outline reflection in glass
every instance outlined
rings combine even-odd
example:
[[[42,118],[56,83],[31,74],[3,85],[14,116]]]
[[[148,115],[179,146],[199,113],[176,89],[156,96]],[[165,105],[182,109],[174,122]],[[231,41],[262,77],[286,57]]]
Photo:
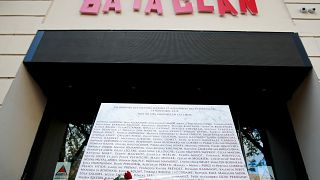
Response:
[[[71,168],[69,174],[69,179],[75,179],[76,175],[78,169],[84,152],[85,146],[86,146],[89,139],[90,133],[92,128],[92,124],[83,124],[69,123],[65,134],[64,143],[62,146],[60,153],[59,161],[62,162],[71,162]]]
[[[250,178],[250,180],[275,180],[275,177],[273,171],[272,166],[270,162],[266,156],[267,153],[264,147],[263,140],[263,132],[261,129],[255,128],[243,127],[240,132],[240,139],[243,145],[243,147],[244,155],[248,171]]]
[[[268,148],[266,148],[264,144],[266,141],[264,137],[264,130],[257,128],[243,127],[240,132],[238,131],[241,144],[243,145],[243,150],[246,163],[249,175],[251,180],[275,180],[275,178],[272,167],[272,164],[268,155]],[[59,162],[71,162],[71,168],[69,174],[69,180],[75,179],[85,148],[89,139],[90,133],[92,129],[93,125],[91,124],[87,124],[69,123],[65,135],[64,142],[61,148]]]

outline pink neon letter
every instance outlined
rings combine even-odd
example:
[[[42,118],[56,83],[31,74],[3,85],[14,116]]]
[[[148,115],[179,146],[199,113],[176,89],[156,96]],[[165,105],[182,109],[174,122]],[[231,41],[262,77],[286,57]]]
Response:
[[[160,0],[148,0],[148,3],[146,7],[145,12],[146,14],[150,14],[152,10],[152,12],[156,12],[159,14],[157,15],[162,15],[163,11],[162,9],[162,5]]]
[[[99,0],[84,0],[84,1],[80,9],[81,14],[88,14],[97,15],[99,11],[101,3],[101,1]]]
[[[134,2],[133,7],[134,11],[139,11],[141,6],[141,0],[134,0]]]
[[[115,10],[116,13],[120,13],[121,11],[121,9],[120,0],[106,0],[106,3],[103,9],[103,12],[106,13],[107,13],[111,10]]]
[[[214,10],[214,6],[208,6],[204,5],[204,0],[197,0],[198,12],[213,13]]]
[[[229,1],[230,0],[218,0],[219,12],[221,16],[225,15],[225,13],[230,13],[235,16],[239,13],[236,10]]]
[[[258,11],[255,0],[239,0],[240,8],[240,10],[242,14],[246,14],[247,10],[248,9],[252,15],[254,15],[258,14]]]
[[[176,14],[178,15],[181,14],[191,14],[193,11],[192,3],[190,2],[186,2],[184,7],[181,7],[180,1],[178,0],[172,0],[174,9]]]

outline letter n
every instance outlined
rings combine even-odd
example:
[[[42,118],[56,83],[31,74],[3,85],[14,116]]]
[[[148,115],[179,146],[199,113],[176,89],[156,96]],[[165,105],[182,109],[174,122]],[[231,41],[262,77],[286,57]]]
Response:
[[[115,10],[116,13],[120,13],[121,11],[121,9],[120,0],[106,0],[106,3],[103,9],[103,12],[106,13],[107,13],[111,10]]]
[[[240,8],[240,10],[242,14],[246,14],[247,10],[248,9],[252,15],[254,15],[258,14],[258,11],[257,6],[255,0],[239,0]]]
[[[238,14],[238,13],[231,3],[230,4],[229,0],[218,0],[219,12],[221,16],[225,15],[225,13],[230,13],[235,16]]]
[[[82,5],[80,9],[80,13],[82,14],[86,14],[97,15],[99,11],[101,3],[101,0],[84,0]]]

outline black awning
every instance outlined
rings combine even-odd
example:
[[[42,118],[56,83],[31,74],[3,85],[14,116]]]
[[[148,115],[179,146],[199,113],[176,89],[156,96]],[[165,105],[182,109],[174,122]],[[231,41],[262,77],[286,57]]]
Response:
[[[312,67],[298,35],[294,33],[235,32],[179,31],[39,31],[35,38],[24,61],[29,71],[48,97],[78,98],[98,101],[121,102],[177,103],[229,103],[241,101],[280,100],[287,101]]]

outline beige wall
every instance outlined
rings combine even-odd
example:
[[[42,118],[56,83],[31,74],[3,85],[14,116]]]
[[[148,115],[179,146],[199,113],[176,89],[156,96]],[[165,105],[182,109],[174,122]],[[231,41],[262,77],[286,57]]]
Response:
[[[292,22],[285,5],[281,0],[266,0],[268,1],[256,0],[259,12],[258,16],[253,16],[249,13],[248,15],[239,15],[235,17],[228,14],[224,17],[220,17],[218,11],[217,0],[206,0],[206,5],[214,4],[215,8],[215,14],[198,13],[196,7],[196,0],[190,0],[193,4],[194,10],[194,14],[184,15],[175,15],[171,0],[162,0],[163,10],[163,16],[158,16],[155,12],[150,15],[145,15],[144,10],[147,0],[143,0],[142,7],[140,12],[134,12],[132,8],[132,0],[121,0],[122,12],[118,14],[111,12],[108,14],[103,14],[101,8],[98,15],[80,15],[79,11],[83,0],[54,0],[53,4],[50,10],[42,29],[104,29],[131,29],[135,30],[139,29],[158,30],[210,30],[233,31],[293,31]],[[230,0],[230,1],[239,12],[239,5],[238,0]],[[105,3],[105,0],[102,0],[102,7]]]
[[[0,110],[0,142],[1,146],[0,155],[0,179],[7,180],[16,180],[21,178],[27,160],[32,146],[37,129],[43,113],[46,101],[38,87],[29,75],[24,66],[21,66],[12,84]]]
[[[319,155],[320,147],[320,140],[319,142],[320,133],[319,128],[320,130],[320,85],[319,80],[314,71],[313,71],[296,92],[293,98],[289,103],[289,107],[291,116],[293,123],[296,135],[305,164],[306,169],[310,180],[318,180],[320,176],[319,168],[320,154]]]
[[[42,22],[43,22],[47,11],[51,4],[51,1],[24,1],[16,0],[6,1],[0,0],[0,67],[0,83],[6,86],[0,86],[0,106],[3,106],[3,101],[16,74],[31,43],[33,38]]]
[[[39,123],[41,119],[46,101],[38,87],[26,71],[22,63],[24,57],[39,26],[42,22],[52,1],[14,1],[16,0],[5,1],[1,0],[0,3],[0,142],[1,146],[0,151],[0,179],[7,180],[16,180],[21,178],[24,168],[30,152]]]
[[[319,180],[320,174],[318,162],[320,162],[320,143],[319,139],[320,135],[320,92],[320,84],[319,80],[320,74],[320,11],[320,0],[285,0],[294,24],[296,30],[299,34],[303,42],[314,68],[314,70],[296,92],[292,99],[288,104],[296,135],[304,161],[307,172],[310,180]],[[310,8],[314,7],[318,10],[315,14],[305,13],[300,13],[299,9],[303,7]]]

